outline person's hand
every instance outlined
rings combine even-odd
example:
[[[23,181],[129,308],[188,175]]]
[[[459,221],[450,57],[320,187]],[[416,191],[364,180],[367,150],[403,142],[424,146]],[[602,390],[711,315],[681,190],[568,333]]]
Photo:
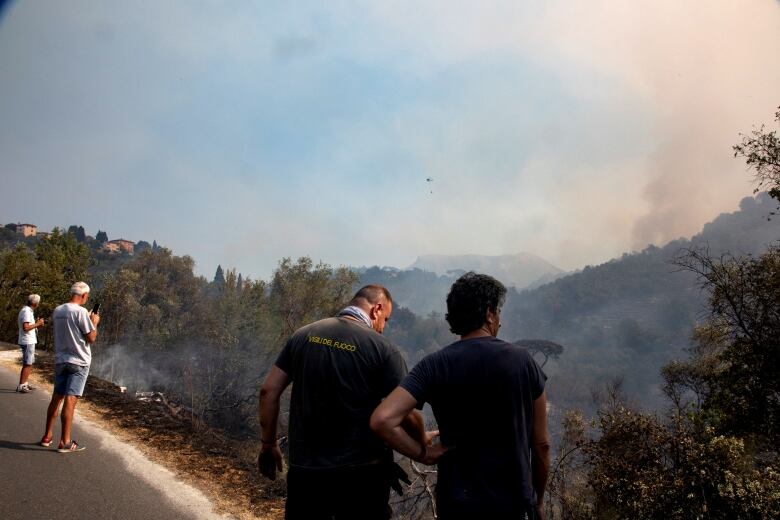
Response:
[[[411,481],[405,470],[398,464],[394,462],[391,462],[388,469],[388,478],[390,486],[399,496],[403,496],[404,492],[402,482],[411,487]]]
[[[90,312],[89,317],[94,327],[97,328],[98,325],[100,321],[100,315],[92,312]]]
[[[281,472],[283,469],[283,456],[279,447],[278,443],[271,445],[263,444],[258,457],[258,468],[260,473],[271,480],[275,480],[276,478],[277,471]]]
[[[431,431],[426,431],[425,434],[425,445],[427,446],[431,446],[433,442],[433,440],[440,436],[439,435],[439,430],[435,430]]]
[[[45,323],[43,318],[39,318],[36,322],[36,327],[40,327],[44,326],[44,322]]]
[[[544,507],[543,503],[540,503],[535,506],[536,518],[539,520],[545,520],[546,518]]]
[[[423,458],[418,462],[428,465],[432,465],[436,464],[443,454],[448,451],[448,448],[441,444],[433,444],[426,447],[425,454]]]

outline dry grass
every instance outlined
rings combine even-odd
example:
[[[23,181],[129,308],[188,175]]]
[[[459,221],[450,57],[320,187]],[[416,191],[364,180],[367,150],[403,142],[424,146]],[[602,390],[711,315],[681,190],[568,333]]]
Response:
[[[182,480],[203,491],[213,501],[217,512],[226,513],[240,519],[260,519],[276,520],[284,517],[281,478],[272,483],[259,475],[255,462],[259,443],[230,439],[218,430],[195,426],[185,418],[175,417],[163,403],[140,401],[122,392],[112,383],[90,376],[78,412],[102,425],[122,440],[135,446],[151,460],[168,468]],[[33,369],[33,380],[51,392],[54,368],[52,356],[42,353],[36,355],[36,363]],[[4,357],[3,363],[18,370],[18,359]]]

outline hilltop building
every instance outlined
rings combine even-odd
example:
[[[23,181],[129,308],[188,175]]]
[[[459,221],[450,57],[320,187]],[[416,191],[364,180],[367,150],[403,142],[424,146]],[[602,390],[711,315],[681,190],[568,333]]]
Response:
[[[133,255],[135,244],[131,241],[123,239],[117,239],[106,242],[103,246],[103,249],[108,252],[118,252],[122,251]]]
[[[33,237],[37,235],[37,226],[33,224],[16,224],[16,233],[24,236],[25,237]]]

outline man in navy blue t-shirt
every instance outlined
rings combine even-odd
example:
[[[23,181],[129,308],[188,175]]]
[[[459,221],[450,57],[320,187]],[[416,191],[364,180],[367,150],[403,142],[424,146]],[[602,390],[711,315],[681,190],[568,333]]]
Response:
[[[460,340],[424,358],[372,414],[371,425],[375,432],[397,451],[415,460],[428,464],[439,463],[436,497],[440,520],[486,518],[495,520],[544,518],[543,499],[549,467],[549,441],[544,387],[546,376],[525,349],[496,338],[500,325],[499,314],[506,295],[506,288],[492,277],[471,272],[465,274],[454,283],[447,298],[447,319],[453,333],[460,335]],[[440,431],[441,445],[425,446],[407,434],[401,426],[402,419],[415,407],[421,408],[426,402],[430,403]]]

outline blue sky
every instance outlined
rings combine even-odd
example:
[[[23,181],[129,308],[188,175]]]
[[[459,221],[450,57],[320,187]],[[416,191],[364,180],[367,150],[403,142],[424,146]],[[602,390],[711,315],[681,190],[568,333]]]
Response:
[[[30,221],[45,229],[77,223],[93,234],[104,228],[112,239],[153,240],[195,258],[199,272],[210,277],[218,263],[254,277],[267,278],[281,257],[308,255],[332,264],[407,266],[420,254],[533,252],[568,270],[600,262],[630,250],[693,233],[719,212],[732,210],[752,189],[743,165],[731,157],[730,146],[756,123],[769,122],[780,99],[780,69],[775,54],[780,45],[780,4],[775,0],[622,2],[617,0],[496,2],[76,2],[11,2],[0,16],[0,173],[3,183],[0,221]]]

